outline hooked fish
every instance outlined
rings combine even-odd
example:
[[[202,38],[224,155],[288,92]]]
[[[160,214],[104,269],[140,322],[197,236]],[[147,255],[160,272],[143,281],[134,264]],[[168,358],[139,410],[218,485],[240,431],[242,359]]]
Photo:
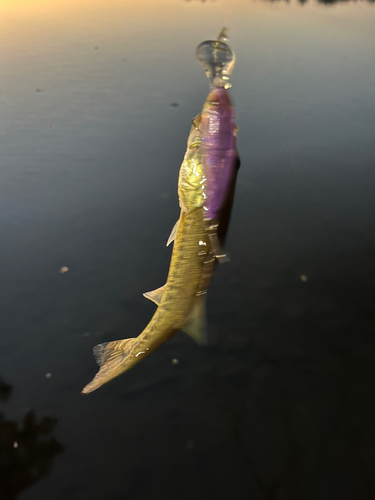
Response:
[[[193,125],[188,141],[188,148],[180,170],[178,188],[181,208],[181,214],[177,225],[170,267],[166,284],[161,288],[144,294],[146,298],[155,302],[158,307],[150,322],[138,337],[100,344],[94,348],[94,355],[100,367],[99,371],[91,382],[83,388],[83,393],[91,392],[128,370],[181,329],[199,343],[206,343],[206,329],[205,296],[215,265],[215,258],[212,253],[211,244],[206,229],[204,217],[204,191],[202,187],[205,179],[201,152],[199,148],[200,140]]]
[[[236,130],[234,115],[227,90],[230,86],[229,75],[234,63],[234,55],[224,42],[225,34],[224,29],[217,41],[204,42],[197,48],[197,56],[206,71],[211,83],[211,89],[202,112],[193,121],[184,158],[180,170],[178,184],[179,203],[181,208],[180,217],[172,231],[167,243],[174,241],[172,256],[166,284],[156,290],[145,293],[145,297],[156,303],[158,307],[150,322],[138,337],[103,343],[94,347],[94,355],[100,368],[91,382],[84,387],[82,393],[90,393],[131,368],[181,329],[202,345],[207,341],[205,303],[206,294],[217,260],[225,259],[225,255],[221,253],[219,240],[223,242],[227,230],[236,181],[236,172],[240,164],[235,143]]]

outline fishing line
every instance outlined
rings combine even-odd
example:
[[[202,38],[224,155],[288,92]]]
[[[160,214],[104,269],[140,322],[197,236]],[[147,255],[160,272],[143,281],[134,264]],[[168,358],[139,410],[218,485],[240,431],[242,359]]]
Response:
[[[230,18],[232,18],[233,10],[233,4],[234,0],[223,0],[224,4],[223,21],[223,27],[225,27],[229,32],[230,24]]]

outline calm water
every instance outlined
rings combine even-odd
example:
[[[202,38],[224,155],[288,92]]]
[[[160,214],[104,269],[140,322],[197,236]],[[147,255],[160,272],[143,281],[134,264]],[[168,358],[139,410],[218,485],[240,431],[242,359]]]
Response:
[[[311,1],[306,4],[236,0],[205,2],[174,0],[2,0],[0,10],[0,169],[0,321],[0,498],[30,500],[147,499],[358,500],[375,498],[375,343],[374,339],[375,175],[375,5],[364,2],[327,5]],[[178,213],[176,182],[192,117],[200,111],[209,86],[193,54],[202,40],[217,36],[224,24],[229,28],[230,44],[238,56],[232,86],[240,130],[238,144],[242,162],[227,243],[232,262],[217,269],[208,297],[209,347],[200,349],[182,332],[127,374],[85,398],[79,392],[97,370],[90,350],[99,342],[138,335],[153,314],[154,305],[141,294],[164,284],[171,254],[164,244]]]

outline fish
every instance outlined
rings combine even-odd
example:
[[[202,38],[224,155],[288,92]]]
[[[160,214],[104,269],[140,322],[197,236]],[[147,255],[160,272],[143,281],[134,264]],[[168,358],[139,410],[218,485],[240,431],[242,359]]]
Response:
[[[197,50],[203,47],[207,54],[201,59],[206,61],[212,87],[202,112],[193,119],[187,143],[187,148],[180,169],[178,183],[178,193],[180,216],[168,239],[167,244],[174,243],[166,285],[143,295],[158,306],[149,323],[138,337],[112,341],[94,346],[94,356],[99,366],[99,370],[92,380],[83,388],[82,393],[90,393],[127,371],[173,336],[178,330],[182,330],[200,345],[207,344],[206,295],[217,262],[226,259],[220,247],[224,242],[228,227],[240,161],[235,142],[237,128],[234,124],[234,114],[227,91],[230,86],[228,75],[234,63],[234,55],[223,41],[225,36],[224,29],[217,41],[203,42]],[[211,129],[218,126],[216,132]],[[213,62],[215,67],[210,69]]]
[[[216,262],[206,228],[203,205],[205,200],[203,187],[205,179],[199,136],[193,124],[188,140],[188,147],[179,173],[178,190],[181,209],[175,235],[170,267],[165,285],[151,292],[146,292],[144,296],[156,303],[158,307],[149,323],[138,337],[108,342],[94,346],[94,355],[100,368],[91,382],[84,387],[82,393],[90,393],[109,381],[127,371],[174,335],[178,330],[182,330],[200,344],[207,344],[206,295]]]
[[[229,78],[235,63],[235,55],[225,42],[227,38],[225,27],[219,35],[218,40],[209,40],[201,43],[196,50],[196,57],[204,69],[210,84],[210,90],[203,107],[200,118],[200,126],[201,146],[205,176],[205,196],[204,211],[207,228],[214,254],[219,261],[227,260],[226,254],[221,250],[217,235],[219,222],[218,215],[227,194],[235,168],[236,157],[238,156],[236,143],[238,128],[235,122],[235,111],[230,99],[229,90],[232,86]]]

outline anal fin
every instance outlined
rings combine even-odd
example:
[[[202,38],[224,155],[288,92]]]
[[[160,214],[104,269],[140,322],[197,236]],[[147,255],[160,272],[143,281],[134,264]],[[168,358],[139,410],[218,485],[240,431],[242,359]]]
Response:
[[[166,285],[163,286],[150,292],[146,292],[142,295],[146,298],[152,301],[159,306],[163,296],[164,291],[166,287]]]
[[[181,329],[194,340],[199,344],[203,345],[207,344],[207,331],[206,308],[206,294],[202,294],[204,295],[197,296],[191,312],[188,319]]]

